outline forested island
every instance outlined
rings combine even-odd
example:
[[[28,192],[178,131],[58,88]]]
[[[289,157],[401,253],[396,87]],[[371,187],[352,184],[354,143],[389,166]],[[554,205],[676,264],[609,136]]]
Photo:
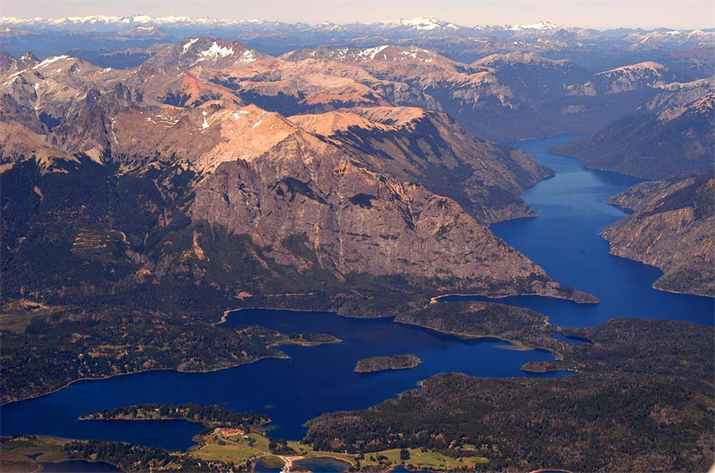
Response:
[[[408,354],[406,355],[400,355],[380,356],[363,359],[358,361],[354,371],[358,373],[369,373],[387,370],[410,369],[419,365],[421,361],[417,356]]]
[[[340,343],[343,341],[338,338],[327,334],[305,332],[307,333],[294,333],[288,334],[269,345],[269,347],[274,347],[282,345],[318,346],[316,345]]]
[[[199,423],[208,427],[221,426],[235,428],[249,429],[267,424],[270,420],[266,415],[251,413],[241,413],[218,405],[201,405],[188,403],[179,405],[151,404],[145,404],[122,407],[90,413],[81,416],[80,420],[184,420]]]

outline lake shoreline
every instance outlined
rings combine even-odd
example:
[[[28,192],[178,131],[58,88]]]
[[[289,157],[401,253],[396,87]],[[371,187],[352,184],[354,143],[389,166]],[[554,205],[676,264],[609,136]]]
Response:
[[[199,370],[182,370],[174,368],[156,368],[136,371],[125,373],[120,373],[99,377],[85,377],[76,379],[69,382],[64,385],[49,392],[30,396],[19,399],[4,402],[0,404],[1,407],[25,401],[42,398],[54,394],[67,388],[76,383],[84,381],[98,381],[107,380],[123,376],[127,376],[145,373],[168,371],[183,373],[208,373],[226,370],[258,362],[265,359],[290,359],[288,355],[282,356],[278,355],[272,356],[266,355],[250,361],[241,362],[228,366],[211,369]]]

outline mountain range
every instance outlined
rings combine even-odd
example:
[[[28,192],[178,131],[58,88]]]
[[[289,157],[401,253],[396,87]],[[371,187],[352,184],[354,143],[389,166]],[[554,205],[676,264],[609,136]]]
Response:
[[[619,61],[638,62],[638,57],[659,60],[671,50],[712,48],[715,37],[714,30],[620,29],[603,31],[556,25],[548,21],[524,25],[464,26],[430,17],[368,23],[338,24],[326,22],[313,25],[254,19],[238,20],[174,16],[157,18],[144,15],[122,17],[97,15],[84,17],[46,18],[28,18],[0,17],[2,50],[15,54],[31,50],[40,55],[62,54],[73,48],[96,51],[101,49],[114,50],[132,47],[146,47],[163,42],[176,42],[187,36],[206,36],[240,40],[250,46],[274,54],[317,45],[372,47],[379,45],[377,41],[401,45],[416,45],[437,50],[453,58],[469,62],[492,53],[528,50],[586,60],[600,68],[617,67]]]
[[[695,172],[707,166],[713,131],[709,124],[712,81],[706,78],[677,83],[683,73],[651,61],[594,73],[568,59],[552,59],[530,51],[492,54],[467,64],[418,46],[321,47],[295,50],[276,57],[233,41],[193,36],[174,44],[157,44],[142,51],[143,62],[135,67],[103,67],[67,54],[39,59],[32,54],[0,56],[3,126],[0,136],[1,157],[6,179],[20,179],[25,189],[6,197],[21,223],[6,226],[6,265],[29,263],[16,255],[28,250],[31,255],[48,242],[28,239],[29,221],[55,220],[64,212],[86,214],[87,221],[54,240],[69,258],[83,254],[84,236],[112,251],[103,255],[106,270],[120,278],[102,290],[110,293],[128,281],[199,280],[223,294],[267,294],[267,287],[295,272],[309,275],[295,291],[333,293],[334,287],[354,277],[389,278],[399,275],[420,287],[498,295],[536,293],[590,300],[553,282],[540,268],[493,236],[486,226],[507,219],[535,216],[518,194],[552,173],[522,153],[478,138],[515,139],[559,133],[596,131],[601,125],[619,130],[627,144],[648,154],[644,168],[688,170],[670,158],[658,168],[653,160],[663,159],[646,148],[660,134],[674,146],[689,146],[683,158]],[[247,249],[240,264],[251,264],[265,272],[265,281],[240,282],[236,267],[215,267],[200,242],[218,227],[228,239],[241,234]],[[62,209],[45,210],[48,188],[90,181],[97,178],[83,196],[69,196]],[[615,132],[606,130],[560,151],[585,157],[590,145],[604,155],[610,147],[597,142],[604,135],[615,150],[629,149],[613,140]],[[57,288],[43,280],[26,281],[19,275],[45,271],[39,259],[30,272],[18,271],[9,288],[57,294]],[[126,204],[142,209],[143,219],[124,223],[114,214]],[[646,122],[648,133],[639,141],[625,124]],[[185,250],[168,252],[161,238],[180,239]],[[611,158],[599,167],[630,172]],[[143,189],[141,193],[121,194],[128,181]],[[92,195],[109,192],[113,196],[100,204]],[[82,293],[63,284],[61,293]],[[216,279],[235,280],[229,285],[216,283]],[[670,138],[678,132],[683,144]]]
[[[308,72],[314,63],[296,66],[294,62],[261,54],[238,43],[199,37],[163,48],[139,67],[128,69],[101,68],[67,55],[40,60],[31,55],[2,57],[2,95],[3,131],[0,137],[4,198],[6,291],[56,300],[109,297],[144,286],[195,284],[220,297],[260,297],[288,292],[323,294],[330,299],[364,297],[379,284],[397,291],[420,286],[425,291],[468,291],[494,295],[536,293],[592,302],[595,298],[560,286],[528,259],[493,235],[486,225],[507,219],[535,215],[519,197],[521,190],[552,174],[521,152],[471,137],[460,125],[444,113],[399,105],[355,79]],[[276,100],[272,111],[268,99],[277,88],[281,99],[297,90],[301,100]],[[361,73],[364,81],[394,92],[399,87]],[[84,285],[91,271],[102,273],[91,290]],[[259,83],[256,78],[267,73],[274,77]],[[360,69],[351,65],[346,71],[357,75]],[[374,311],[375,315],[393,309],[389,306]]]

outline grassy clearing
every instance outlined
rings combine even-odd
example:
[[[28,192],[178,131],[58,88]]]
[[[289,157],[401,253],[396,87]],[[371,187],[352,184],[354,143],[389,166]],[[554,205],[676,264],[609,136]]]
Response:
[[[207,437],[205,446],[192,452],[193,456],[205,460],[218,460],[239,463],[260,458],[264,463],[279,460],[270,451],[268,447],[269,439],[259,434],[250,433],[247,440],[241,435],[220,438],[214,435]],[[384,466],[404,464],[419,469],[424,469],[436,471],[450,471],[465,467],[472,468],[477,464],[489,462],[485,457],[464,457],[457,459],[445,456],[439,453],[428,451],[424,452],[419,449],[407,449],[410,453],[410,459],[403,462],[400,458],[400,449],[392,449],[375,453],[366,454],[360,462],[361,466]],[[313,457],[329,457],[336,458],[346,461],[355,466],[357,462],[355,455],[331,452],[312,451],[311,446],[294,441],[289,441],[287,445],[296,452],[294,456]]]
[[[265,453],[259,450],[252,448],[247,445],[239,445],[227,443],[223,445],[211,442],[199,449],[191,452],[191,455],[198,459],[207,460],[218,460],[227,462],[242,463],[250,459],[264,455]]]
[[[205,460],[217,460],[229,462],[241,463],[249,459],[263,456],[270,453],[268,446],[269,441],[266,437],[253,433],[249,433],[247,439],[240,435],[233,435],[223,438],[213,435],[205,437],[206,444],[197,450],[192,451],[192,456]]]
[[[307,455],[312,452],[312,447],[309,445],[303,444],[299,442],[295,441],[288,441],[288,446],[297,452],[297,455]]]
[[[245,439],[243,435],[234,435],[227,437],[211,434],[204,438],[204,445],[189,452],[196,459],[207,461],[212,460],[241,464],[249,460],[260,461],[272,467],[282,467],[283,461],[276,455],[271,453],[268,447],[269,441],[267,437],[257,433],[249,433]],[[6,440],[2,443],[0,458],[0,471],[31,473],[40,472],[39,462],[60,462],[68,459],[62,451],[62,447],[68,440],[46,437],[20,437]],[[379,452],[366,454],[360,462],[362,467],[381,466],[385,468],[403,463],[411,469],[422,469],[434,471],[451,471],[464,467],[471,468],[480,463],[489,462],[485,457],[465,457],[458,459],[451,458],[435,452],[428,451],[424,452],[419,449],[408,449],[410,456],[409,460],[401,461],[399,448]],[[357,463],[355,455],[341,453],[312,451],[311,446],[289,440],[288,445],[296,452],[295,456],[306,457],[329,457],[345,460],[355,467]],[[27,456],[40,453],[36,461]]]
[[[41,469],[41,465],[37,462],[23,455],[14,453],[8,453],[2,452],[0,459],[0,471],[16,473],[30,473],[39,471]]]
[[[464,457],[457,459],[446,456],[436,452],[427,451],[423,452],[419,449],[407,449],[410,454],[409,460],[404,461],[405,465],[410,465],[419,468],[442,471],[449,471],[467,466],[472,467],[478,464],[488,462],[487,458],[479,457]],[[390,464],[400,464],[404,462],[400,458],[400,449],[393,449],[375,453],[366,454],[365,459],[361,461],[363,466],[368,466],[379,465],[378,456],[386,457]],[[384,464],[387,461],[382,460]]]
[[[67,456],[62,451],[62,447],[67,441],[48,437],[18,437],[0,443],[0,452],[6,460],[19,456],[34,455],[41,454],[37,457],[37,461],[49,463],[61,462],[67,460]],[[5,472],[5,466],[0,463],[0,471]],[[8,466],[7,470],[11,471]]]
[[[261,459],[262,463],[268,467],[269,468],[280,468],[284,466],[285,462],[280,458],[276,456],[270,455],[262,458]]]
[[[2,307],[0,314],[0,328],[4,330],[8,330],[14,333],[24,333],[34,318],[46,317],[65,308],[58,306],[48,306],[37,302],[19,299],[3,300]]]

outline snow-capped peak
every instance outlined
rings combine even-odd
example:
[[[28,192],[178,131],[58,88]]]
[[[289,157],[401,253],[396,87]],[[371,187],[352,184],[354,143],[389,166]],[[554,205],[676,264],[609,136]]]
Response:
[[[37,69],[45,67],[57,61],[69,58],[71,56],[65,55],[62,55],[58,56],[54,56],[47,58],[38,64],[33,67],[33,69]]]
[[[401,19],[398,21],[386,21],[382,22],[385,26],[392,27],[406,27],[423,31],[429,31],[446,28],[449,29],[455,29],[460,28],[456,25],[431,17],[416,17],[418,18],[406,19]]]
[[[558,29],[559,26],[545,20],[543,20],[535,24],[519,25],[512,26],[510,29],[514,31],[529,30],[549,30]]]

